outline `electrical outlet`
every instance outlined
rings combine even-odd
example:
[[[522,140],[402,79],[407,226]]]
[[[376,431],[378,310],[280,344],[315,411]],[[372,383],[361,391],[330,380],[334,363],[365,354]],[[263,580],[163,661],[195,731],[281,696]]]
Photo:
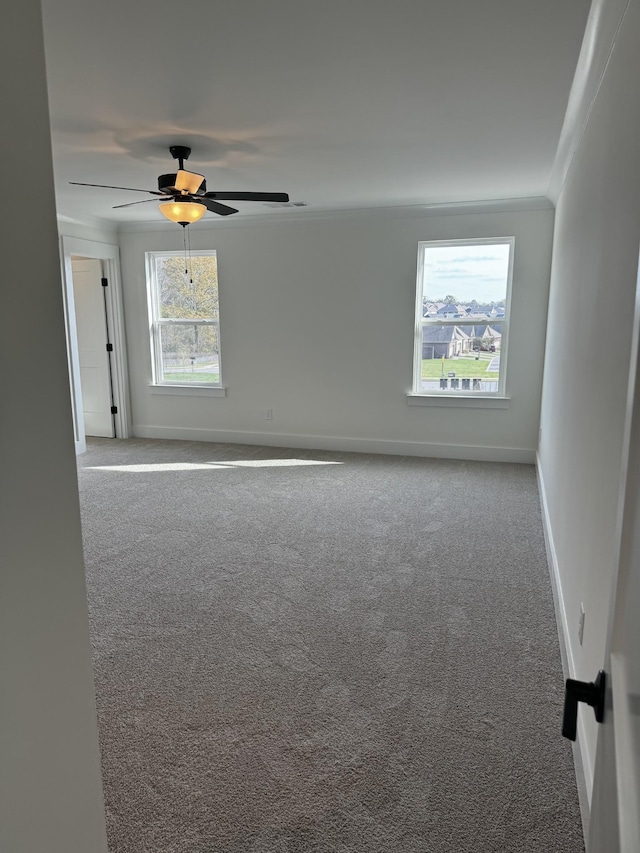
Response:
[[[273,418],[273,409],[268,409],[266,410],[265,419],[268,420],[272,420]]]
[[[585,612],[584,605],[582,602],[580,605],[580,612],[578,628],[578,634],[579,644],[582,645],[583,643],[583,639],[585,619]]]

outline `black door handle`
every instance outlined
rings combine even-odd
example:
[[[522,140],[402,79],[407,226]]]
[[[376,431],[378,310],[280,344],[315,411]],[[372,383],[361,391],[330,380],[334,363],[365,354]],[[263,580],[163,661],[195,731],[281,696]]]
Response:
[[[562,731],[562,735],[572,741],[576,741],[577,726],[578,702],[584,702],[594,708],[595,717],[597,722],[603,722],[604,716],[605,692],[606,675],[604,671],[600,670],[595,681],[589,683],[571,679],[566,680]]]

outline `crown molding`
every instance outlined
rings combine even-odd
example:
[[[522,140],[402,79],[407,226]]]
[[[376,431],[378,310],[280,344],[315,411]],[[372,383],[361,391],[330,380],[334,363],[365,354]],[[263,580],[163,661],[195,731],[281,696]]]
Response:
[[[435,216],[471,215],[481,213],[495,213],[553,209],[553,204],[544,196],[535,197],[500,199],[437,204],[325,210],[316,210],[308,208],[299,208],[292,211],[263,214],[239,215],[217,219],[209,218],[189,226],[192,231],[206,231],[242,227],[262,227],[282,224],[295,225],[309,222],[357,219],[421,218]],[[149,232],[162,232],[175,230],[175,223],[154,221],[150,222],[137,221],[118,224],[118,233]]]
[[[71,225],[104,230],[111,231],[115,234],[118,229],[118,223],[114,221],[82,213],[73,212],[68,210],[57,210],[56,217],[59,224],[66,225]]]

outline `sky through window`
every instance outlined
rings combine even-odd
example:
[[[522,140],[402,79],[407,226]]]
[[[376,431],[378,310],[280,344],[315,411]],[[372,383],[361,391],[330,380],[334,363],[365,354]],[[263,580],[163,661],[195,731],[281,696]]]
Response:
[[[446,296],[454,296],[459,303],[468,303],[475,299],[478,303],[487,302],[496,302],[506,299],[510,244],[495,244],[460,246],[427,246],[424,255],[424,267],[423,294],[426,299],[441,300]]]

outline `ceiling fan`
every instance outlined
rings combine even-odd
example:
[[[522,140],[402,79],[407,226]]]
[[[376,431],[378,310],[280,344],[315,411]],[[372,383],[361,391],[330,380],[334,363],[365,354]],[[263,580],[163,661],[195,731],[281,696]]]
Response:
[[[222,216],[230,215],[236,213],[237,209],[221,203],[221,200],[271,202],[287,203],[290,196],[286,193],[234,191],[207,192],[204,176],[184,169],[184,161],[188,159],[192,148],[176,145],[169,148],[172,157],[179,162],[178,172],[158,176],[158,190],[149,190],[74,182],[69,182],[75,185],[106,188],[148,193],[157,198],[116,205],[114,209],[155,201],[161,201],[159,208],[164,216],[184,227],[201,219],[207,210]]]

